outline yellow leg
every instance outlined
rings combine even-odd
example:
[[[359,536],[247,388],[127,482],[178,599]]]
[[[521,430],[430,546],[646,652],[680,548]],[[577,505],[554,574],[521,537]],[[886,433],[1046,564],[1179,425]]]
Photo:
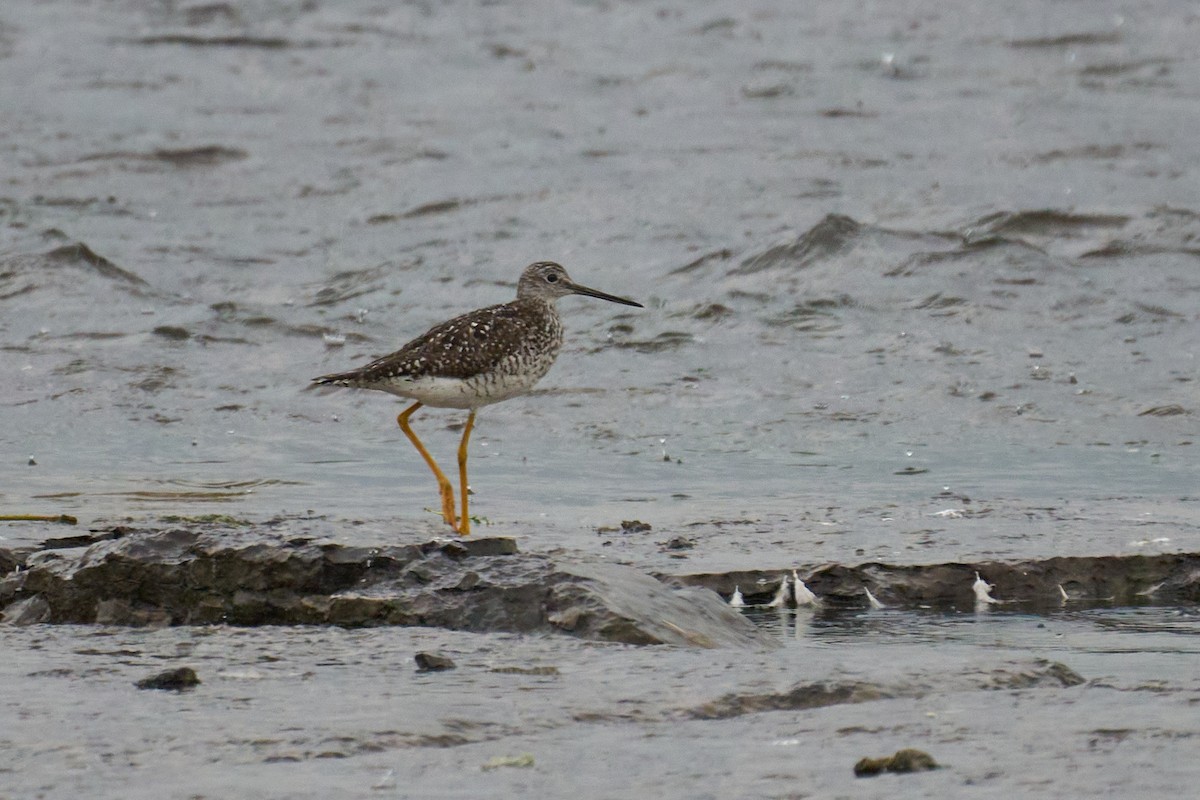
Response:
[[[460,479],[461,501],[461,523],[459,529],[460,534],[465,536],[470,534],[470,523],[468,513],[468,489],[467,468],[468,440],[473,429],[476,413],[472,408],[466,423],[458,452],[458,459]]]
[[[454,489],[431,455],[409,425],[409,417],[415,412],[422,407],[422,403],[417,402],[397,416],[397,421],[403,432],[418,451],[434,474],[438,482],[442,505],[442,511],[445,522],[453,528],[458,529],[454,506]]]

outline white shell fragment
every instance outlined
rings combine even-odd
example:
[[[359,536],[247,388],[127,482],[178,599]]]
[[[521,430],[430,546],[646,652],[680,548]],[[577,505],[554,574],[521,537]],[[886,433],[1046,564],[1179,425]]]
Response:
[[[740,591],[740,587],[735,586],[735,589],[729,601],[730,607],[740,608],[745,606],[744,597]]]
[[[871,592],[869,588],[864,587],[864,591],[868,600],[870,607],[877,610],[886,608],[886,606],[875,597]]]
[[[789,584],[786,574],[781,579],[779,587],[774,597],[767,605],[767,607],[774,608],[781,608],[786,604],[789,592]]]
[[[793,597],[797,606],[815,605],[818,601],[817,597],[806,585],[799,577],[796,570],[792,570],[793,588]]]
[[[972,586],[975,596],[977,604],[993,604],[1001,602],[990,595],[990,590],[995,587],[988,583],[981,578],[978,572],[975,572],[976,579]]]

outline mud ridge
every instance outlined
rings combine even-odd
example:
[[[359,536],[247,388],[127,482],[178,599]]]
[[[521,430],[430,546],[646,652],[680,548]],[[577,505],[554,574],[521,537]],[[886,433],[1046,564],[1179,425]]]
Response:
[[[388,625],[426,626],[468,631],[568,633],[582,638],[637,644],[769,647],[755,626],[711,592],[698,587],[673,588],[629,567],[519,553],[512,538],[476,538],[373,548],[346,546],[279,532],[215,526],[183,526],[164,529],[112,529],[72,548],[57,540],[31,552],[0,551],[0,564],[14,566],[0,582],[1,617],[10,624],[65,623],[128,625],[232,624],[245,625],[331,624],[349,627]]]
[[[768,603],[793,572],[760,570],[682,575],[648,575],[632,567],[575,557],[520,553],[512,538],[486,538],[424,542],[375,548],[350,546],[253,527],[188,525],[161,529],[112,528],[85,536],[48,540],[33,548],[0,550],[0,613],[7,624],[64,623],[135,625],[228,624],[330,624],[349,627],[384,625],[427,626],[470,631],[567,633],[584,638],[638,644],[675,644],[689,646],[771,646],[747,620],[724,602],[739,587],[747,605]],[[873,600],[895,609],[969,610],[981,602],[980,585],[986,586],[988,607],[1038,613],[1072,607],[1167,604],[1200,601],[1200,554],[1172,554],[1050,558],[1025,561],[896,565],[873,562],[854,565],[829,564],[796,572],[820,603],[831,608],[869,607]]]
[[[869,607],[866,590],[888,606],[903,608],[929,608],[943,610],[970,610],[978,600],[974,582],[984,580],[1000,608],[1011,606],[1029,614],[1069,607],[1076,608],[1175,604],[1200,601],[1200,553],[1173,553],[1169,554],[1060,557],[1039,560],[993,561],[915,565],[896,565],[873,562],[852,565],[830,564],[797,571],[807,587],[827,604],[846,607]],[[728,597],[739,587],[747,603],[768,603],[775,594],[782,579],[790,578],[790,569],[694,574],[671,578],[683,585],[702,586]]]

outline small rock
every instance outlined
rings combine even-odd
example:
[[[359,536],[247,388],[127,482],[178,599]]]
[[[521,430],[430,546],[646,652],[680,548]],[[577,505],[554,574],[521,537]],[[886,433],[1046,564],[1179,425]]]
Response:
[[[742,87],[741,91],[743,96],[748,99],[766,99],[792,95],[794,92],[794,88],[787,84],[772,84],[770,85],[754,85]]]
[[[135,686],[140,689],[153,689],[179,691],[190,689],[200,684],[200,680],[194,670],[189,667],[182,667],[165,671],[136,682]]]
[[[161,325],[153,329],[152,334],[171,340],[180,341],[187,340],[190,336],[190,332],[185,328],[179,326],[167,325]]]
[[[501,556],[514,555],[520,553],[515,540],[508,537],[490,537],[486,538],[475,538],[464,540],[454,540],[434,545],[433,542],[428,546],[431,552],[434,548],[448,557],[459,560],[471,557]]]
[[[108,531],[96,531],[73,536],[50,538],[43,540],[40,547],[44,550],[86,548],[98,542],[116,539],[122,537],[123,533],[115,529]]]
[[[51,608],[48,602],[40,595],[35,595],[11,604],[0,612],[0,622],[17,626],[40,624],[48,621],[51,617]]]
[[[864,757],[854,766],[854,773],[856,777],[866,777],[879,775],[883,772],[908,773],[938,769],[940,767],[929,754],[918,749],[906,748],[898,751],[893,755],[880,758],[872,758]]]
[[[440,654],[425,652],[418,652],[415,657],[418,669],[421,672],[442,671],[456,668],[456,664],[448,657]]]
[[[625,520],[620,523],[621,533],[641,533],[650,531],[653,527],[649,524],[638,520]]]
[[[0,576],[22,569],[25,565],[27,557],[35,551],[32,547],[10,548],[0,547]],[[0,600],[4,596],[0,593]]]
[[[661,544],[663,551],[675,551],[691,549],[695,547],[695,542],[683,536],[677,536]]]
[[[144,627],[148,626],[159,627],[166,627],[171,623],[170,615],[162,609],[142,606],[136,608],[127,601],[121,598],[100,600],[95,607],[95,624]]]

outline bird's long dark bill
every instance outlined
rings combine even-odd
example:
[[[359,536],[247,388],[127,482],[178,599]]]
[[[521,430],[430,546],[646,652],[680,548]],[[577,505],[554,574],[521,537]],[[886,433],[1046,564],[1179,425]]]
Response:
[[[625,305],[641,308],[645,307],[638,302],[609,294],[573,283],[567,285],[574,293]]]

